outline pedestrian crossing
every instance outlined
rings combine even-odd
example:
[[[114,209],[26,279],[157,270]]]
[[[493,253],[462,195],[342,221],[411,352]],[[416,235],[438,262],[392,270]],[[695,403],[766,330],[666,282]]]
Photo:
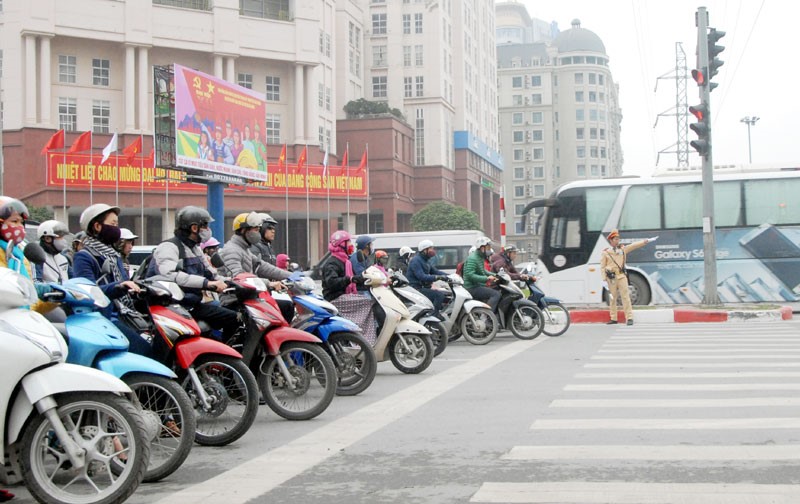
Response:
[[[531,481],[487,481],[472,495],[471,502],[509,503],[620,504],[800,504],[800,478],[796,477],[800,456],[800,418],[798,414],[800,381],[800,332],[794,322],[743,326],[707,324],[677,327],[673,324],[618,328],[563,389],[562,395],[551,402],[545,414],[531,422],[529,440],[534,443],[512,447],[501,459],[532,466]]]

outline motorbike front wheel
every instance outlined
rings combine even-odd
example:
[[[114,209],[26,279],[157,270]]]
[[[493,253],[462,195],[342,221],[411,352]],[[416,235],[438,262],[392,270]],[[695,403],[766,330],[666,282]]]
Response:
[[[253,374],[247,366],[239,359],[223,355],[203,355],[192,364],[211,402],[210,406],[203,404],[201,397],[194,388],[191,378],[186,375],[182,385],[193,401],[197,417],[195,441],[202,445],[215,446],[227,445],[238,439],[247,432],[255,420],[258,410],[258,385]]]
[[[151,453],[144,482],[155,482],[171,474],[180,467],[187,457],[193,445],[196,431],[196,417],[192,402],[188,395],[176,381],[165,377],[141,373],[124,376],[124,381],[128,384],[138,398],[143,410],[150,412],[156,416],[160,426],[158,434],[151,442]]]
[[[496,315],[490,309],[483,307],[476,307],[463,315],[460,322],[461,328],[461,332],[466,340],[473,345],[483,345],[487,344],[493,340],[497,334],[499,329],[499,322]]]
[[[275,413],[288,420],[307,420],[317,416],[327,409],[336,392],[337,380],[336,369],[330,357],[320,346],[308,343],[291,341],[283,344],[279,356],[268,356],[258,370],[258,382],[266,402]],[[279,358],[285,365],[289,378],[284,373]]]
[[[553,337],[559,336],[566,332],[570,325],[571,321],[570,314],[566,307],[559,302],[555,302],[553,303],[548,303],[542,311],[543,313],[545,323],[543,332],[547,335]]]
[[[442,322],[430,320],[424,323],[424,325],[432,333],[431,337],[434,348],[434,357],[439,356],[446,349],[448,341],[448,336],[446,327]]]
[[[417,374],[423,371],[429,367],[434,357],[434,348],[430,336],[413,333],[397,334],[393,335],[388,347],[390,358],[394,366],[403,373],[410,374]]]
[[[532,304],[522,304],[515,308],[510,307],[508,326],[515,337],[525,340],[530,340],[539,336],[542,332],[544,328],[544,318],[540,309]]]
[[[135,491],[146,472],[151,447],[145,438],[146,428],[140,412],[126,399],[111,393],[80,392],[59,395],[57,414],[69,435],[85,453],[85,465],[80,469],[73,467],[50,422],[44,415],[36,415],[25,427],[22,437],[21,462],[24,480],[31,494],[38,502],[61,504],[109,504],[123,502]]]
[[[333,353],[333,357],[338,373],[338,382],[335,394],[345,396],[356,395],[367,389],[375,378],[377,370],[377,359],[372,347],[363,336],[352,332],[339,332],[331,335],[328,339],[328,348]]]

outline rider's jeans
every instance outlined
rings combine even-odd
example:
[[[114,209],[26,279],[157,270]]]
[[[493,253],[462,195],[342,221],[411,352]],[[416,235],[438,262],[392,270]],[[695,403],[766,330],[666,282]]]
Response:
[[[487,287],[480,286],[468,290],[473,298],[477,300],[482,301],[488,304],[493,312],[496,312],[497,306],[501,297],[500,291]]]

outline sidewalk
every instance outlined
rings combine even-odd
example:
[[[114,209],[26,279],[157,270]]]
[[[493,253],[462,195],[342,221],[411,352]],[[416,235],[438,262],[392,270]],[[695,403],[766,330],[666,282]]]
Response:
[[[797,302],[788,305],[769,309],[760,309],[751,305],[729,305],[722,309],[701,309],[693,306],[681,305],[658,307],[644,307],[640,309],[634,308],[634,319],[636,323],[674,323],[701,322],[737,322],[744,323],[792,320],[794,311],[800,310]],[[581,307],[569,307],[572,323],[606,323],[610,319],[608,307],[583,306]],[[618,311],[618,323],[625,323],[624,311],[620,307]]]

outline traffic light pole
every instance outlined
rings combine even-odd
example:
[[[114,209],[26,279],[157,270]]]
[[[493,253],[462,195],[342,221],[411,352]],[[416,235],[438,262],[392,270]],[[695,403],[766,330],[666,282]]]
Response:
[[[711,130],[710,97],[711,85],[699,86],[700,99],[702,103],[707,105],[708,122],[707,141],[709,146],[706,153],[702,157],[702,176],[703,216],[702,221],[704,252],[704,296],[702,301],[703,305],[719,305],[717,286],[716,245],[714,213],[713,168],[711,141]],[[708,34],[708,14],[705,7],[699,7],[696,13],[696,23],[698,30],[698,68],[705,69],[709,68]]]

